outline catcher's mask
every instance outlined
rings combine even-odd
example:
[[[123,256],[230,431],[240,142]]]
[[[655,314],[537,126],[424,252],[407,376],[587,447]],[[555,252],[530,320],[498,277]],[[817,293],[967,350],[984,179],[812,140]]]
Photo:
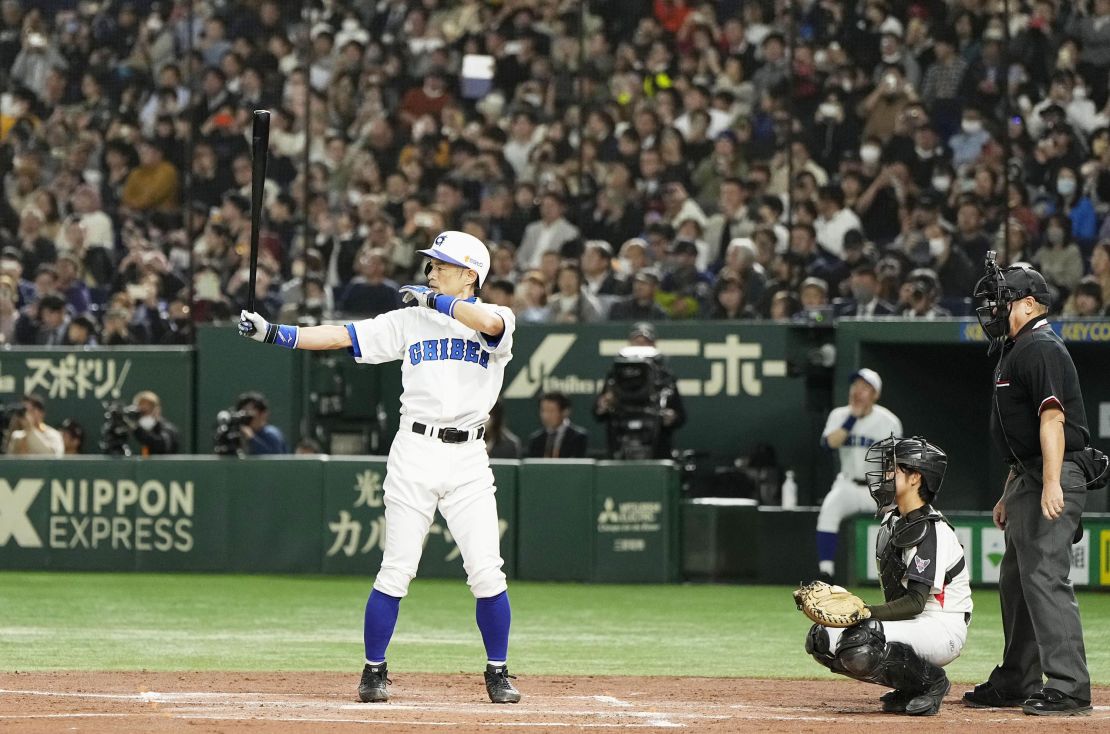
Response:
[[[884,509],[895,502],[895,469],[899,466],[920,473],[922,477],[922,486],[935,497],[939,492],[947,467],[947,457],[943,450],[921,437],[900,438],[893,435],[870,446],[866,455],[866,461],[879,467],[866,473],[870,494],[877,504],[877,516],[881,515]]]
[[[1008,336],[1010,311],[1013,302],[1030,296],[1044,305],[1051,305],[1051,295],[1044,277],[1037,271],[1025,264],[1018,264],[1001,270],[996,261],[994,251],[988,251],[984,262],[985,273],[976,284],[973,296],[981,305],[976,310],[977,317],[985,335],[992,341],[992,349]]]

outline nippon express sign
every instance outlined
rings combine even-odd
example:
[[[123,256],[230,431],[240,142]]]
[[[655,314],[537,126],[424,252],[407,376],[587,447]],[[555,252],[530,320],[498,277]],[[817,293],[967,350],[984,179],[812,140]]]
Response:
[[[52,479],[23,477],[18,479],[0,477],[0,550],[21,549],[136,551],[154,553],[188,553],[194,546],[195,487],[192,481],[163,481],[152,479],[139,482],[123,478]]]

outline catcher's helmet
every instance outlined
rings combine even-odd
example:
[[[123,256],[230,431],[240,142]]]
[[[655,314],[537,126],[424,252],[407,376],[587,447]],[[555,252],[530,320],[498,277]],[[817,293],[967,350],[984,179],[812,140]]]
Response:
[[[947,457],[945,452],[922,437],[900,438],[893,435],[872,445],[867,451],[866,461],[880,467],[866,473],[870,494],[876,502],[879,513],[895,501],[894,469],[898,466],[908,468],[921,474],[923,487],[935,497],[939,492],[947,467]]]

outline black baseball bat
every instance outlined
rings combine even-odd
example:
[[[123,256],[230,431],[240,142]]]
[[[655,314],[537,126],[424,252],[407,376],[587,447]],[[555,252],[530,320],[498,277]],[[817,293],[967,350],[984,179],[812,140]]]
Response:
[[[250,258],[249,263],[249,289],[247,311],[255,312],[255,295],[257,264],[262,216],[264,187],[267,167],[270,114],[269,110],[255,110],[253,114],[252,141],[252,188]]]

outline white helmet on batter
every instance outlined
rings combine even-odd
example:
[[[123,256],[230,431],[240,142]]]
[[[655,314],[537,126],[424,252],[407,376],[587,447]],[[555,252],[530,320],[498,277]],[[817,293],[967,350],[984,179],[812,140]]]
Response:
[[[473,270],[477,273],[477,286],[481,287],[485,281],[489,270],[491,259],[489,251],[482,241],[472,235],[458,231],[445,231],[438,235],[430,248],[417,251],[431,258]]]

